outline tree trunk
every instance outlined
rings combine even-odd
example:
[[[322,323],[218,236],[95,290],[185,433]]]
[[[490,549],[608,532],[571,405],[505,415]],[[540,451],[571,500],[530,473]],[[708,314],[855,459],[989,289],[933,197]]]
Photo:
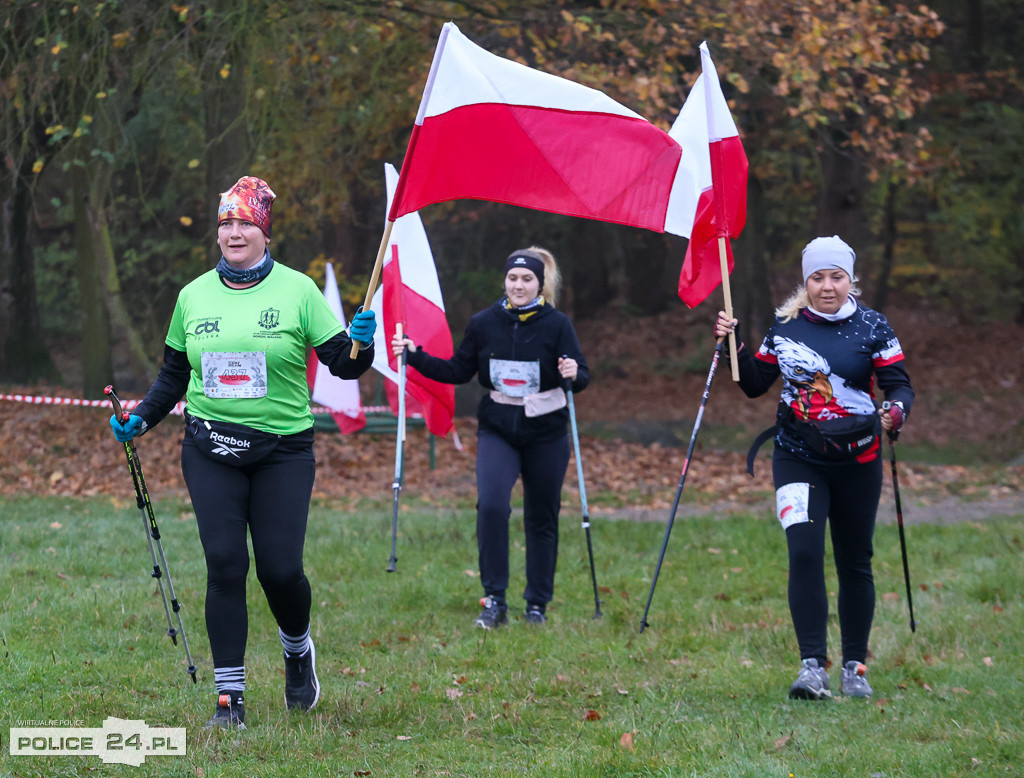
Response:
[[[859,258],[867,254],[871,246],[865,223],[864,206],[864,193],[866,189],[866,171],[862,160],[849,148],[840,148],[835,142],[826,144],[821,154],[823,181],[822,191],[819,199],[815,237],[837,235],[852,247]]]
[[[897,186],[891,179],[888,184],[884,206],[885,231],[883,236],[884,244],[872,305],[874,309],[881,312],[885,309],[894,262],[894,252],[898,235],[896,202]]]
[[[238,15],[247,13],[245,4],[238,4],[231,0],[215,0],[211,4],[211,20],[222,20],[218,29],[208,29],[203,38],[213,44],[199,50],[202,60],[198,63],[201,76],[206,144],[206,213],[211,217],[206,224],[206,233],[213,238],[216,228],[216,210],[220,193],[226,191],[242,176],[249,175],[254,146],[251,134],[252,110],[246,103],[246,80],[249,68],[251,40],[245,25]],[[222,71],[225,63],[230,63],[230,70]]]
[[[741,322],[742,336],[748,344],[758,344],[774,319],[774,306],[766,256],[767,232],[765,220],[764,192],[759,180],[752,175],[748,175],[747,220],[743,233],[733,246],[735,263],[730,285],[733,299],[734,316]]]
[[[7,383],[29,383],[37,381],[59,382],[61,377],[53,362],[42,335],[37,301],[33,251],[29,235],[30,192],[27,186],[28,171],[8,170],[0,178],[0,256],[0,381]]]
[[[83,375],[82,392],[86,399],[104,399],[103,389],[113,381],[114,372],[110,339],[110,330],[104,298],[103,267],[97,254],[88,201],[90,190],[86,167],[77,160],[71,165],[72,191],[75,225],[75,240],[81,310],[83,318],[81,352],[83,363]]]

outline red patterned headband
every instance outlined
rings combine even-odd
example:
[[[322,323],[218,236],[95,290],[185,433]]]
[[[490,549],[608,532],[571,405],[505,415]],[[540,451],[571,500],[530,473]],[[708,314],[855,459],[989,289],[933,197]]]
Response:
[[[246,176],[239,179],[233,187],[222,193],[218,213],[218,223],[233,219],[248,221],[257,225],[269,239],[271,235],[271,208],[276,195],[264,180],[250,176]]]

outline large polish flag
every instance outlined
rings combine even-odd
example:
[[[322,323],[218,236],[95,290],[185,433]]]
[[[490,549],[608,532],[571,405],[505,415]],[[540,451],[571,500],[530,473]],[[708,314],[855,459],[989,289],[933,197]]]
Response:
[[[745,225],[748,163],[736,126],[722,91],[717,72],[705,41],[700,47],[702,70],[669,134],[679,142],[699,184],[700,194],[678,286],[678,295],[686,305],[692,308],[705,300],[722,281],[718,244],[718,237],[737,238]],[[732,273],[734,263],[730,241],[725,240],[728,269]]]
[[[311,400],[330,409],[330,414],[337,424],[342,434],[351,434],[366,427],[366,420],[360,397],[358,380],[345,380],[333,375],[326,366],[319,361],[314,351],[310,351],[307,363],[307,381],[311,389]],[[327,263],[326,268],[324,294],[328,304],[343,326],[347,326],[344,315],[335,274],[331,263]]]
[[[599,91],[491,54],[468,40],[451,21],[442,27],[389,215],[389,221],[433,203],[464,198],[479,199],[689,236],[702,189],[694,175],[699,162],[684,160],[685,152],[675,138]]]
[[[389,404],[394,412],[398,414],[398,362],[391,349],[390,342],[398,323],[402,324],[404,332],[433,356],[449,359],[453,353],[453,341],[446,318],[443,300],[430,245],[418,213],[410,213],[394,221],[381,273],[382,280],[372,299],[371,308],[383,326],[376,329],[373,367],[389,380],[386,386]],[[444,437],[453,428],[454,404],[454,385],[440,383],[426,378],[413,368],[406,366],[406,415],[422,414],[427,427],[434,435]],[[400,178],[394,167],[386,163],[385,172],[389,210]]]

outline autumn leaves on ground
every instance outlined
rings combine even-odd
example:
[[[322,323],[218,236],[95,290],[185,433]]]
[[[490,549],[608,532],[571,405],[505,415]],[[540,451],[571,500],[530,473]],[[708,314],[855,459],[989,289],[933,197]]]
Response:
[[[576,322],[582,345],[592,370],[592,385],[576,398],[586,490],[592,514],[631,515],[671,507],[713,352],[708,311],[679,308],[655,317],[634,318],[618,315]],[[901,488],[934,501],[957,496],[998,499],[1024,492],[1024,401],[1024,326],[991,328],[958,326],[939,314],[894,311],[888,314],[904,346],[918,398],[900,445],[904,451],[939,449],[951,465],[924,465],[910,457],[901,460]],[[113,440],[107,422],[109,409],[43,406],[0,400],[0,494],[93,495],[132,495],[122,447]],[[749,401],[730,380],[728,363],[723,360],[714,379],[685,488],[686,500],[701,504],[728,503],[737,507],[770,505],[770,471],[767,460],[759,460],[756,478],[746,475],[744,445],[773,419],[778,387],[764,397]],[[316,496],[339,500],[391,499],[395,457],[394,436],[318,434],[315,448],[319,464]],[[428,437],[424,429],[409,430],[403,498],[429,505],[474,504],[475,418],[457,416],[455,424],[462,451],[455,448],[454,436],[435,440],[435,469],[430,470]],[[151,495],[184,492],[179,463],[180,420],[172,416],[139,440],[138,448]],[[2,386],[0,393],[80,397],[70,386]],[[575,465],[571,464],[566,479],[566,504],[579,505]],[[979,452],[987,453],[987,463],[979,465]]]

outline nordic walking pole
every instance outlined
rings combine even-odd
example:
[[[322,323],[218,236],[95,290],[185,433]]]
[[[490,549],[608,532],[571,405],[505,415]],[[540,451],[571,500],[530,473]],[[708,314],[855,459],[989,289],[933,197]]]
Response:
[[[723,347],[723,338],[718,338],[712,361],[689,443],[677,490],[666,529],[650,591],[640,628],[641,634],[648,625],[647,618],[660,572],[688,471],[705,408],[707,403],[712,382],[716,371]]]
[[[387,572],[396,572],[396,550],[399,498],[402,485],[403,455],[406,427],[405,406],[406,351],[404,347],[402,353],[399,357],[398,368],[399,379],[398,383],[399,405],[396,436],[396,448],[395,471],[393,483],[394,496],[391,545],[391,555]],[[403,324],[399,321],[396,325],[396,334],[400,339],[403,334]]]
[[[591,536],[589,513],[580,450],[577,422],[575,411],[573,392],[571,388],[571,379],[565,379],[566,391],[577,472],[580,493],[582,513],[582,527],[585,531],[595,603],[594,620],[603,617],[600,607],[599,593],[596,578],[594,559]]]
[[[898,480],[897,464],[895,450],[895,444],[899,433],[891,431],[888,433],[890,452],[890,460],[898,527],[909,612],[909,625],[912,633],[916,631],[916,623],[914,618],[909,568]],[[883,410],[889,410],[891,403],[886,400],[882,405]]]
[[[197,683],[196,666],[192,658],[180,612],[181,607],[176,597],[161,540],[160,532],[154,515],[144,477],[134,441],[125,441],[124,445],[128,467],[136,493],[137,503],[141,513],[153,564],[153,570],[151,574],[157,581],[162,598],[168,625],[167,634],[177,646],[177,634],[181,636],[188,664],[187,671],[195,685]],[[123,421],[128,420],[129,414],[123,411],[118,397],[111,384],[103,390],[111,399],[115,415]],[[172,609],[176,615],[178,628],[174,628],[170,614]],[[167,583],[167,593],[164,586],[165,575]],[[170,605],[168,601],[168,591],[170,596]]]

